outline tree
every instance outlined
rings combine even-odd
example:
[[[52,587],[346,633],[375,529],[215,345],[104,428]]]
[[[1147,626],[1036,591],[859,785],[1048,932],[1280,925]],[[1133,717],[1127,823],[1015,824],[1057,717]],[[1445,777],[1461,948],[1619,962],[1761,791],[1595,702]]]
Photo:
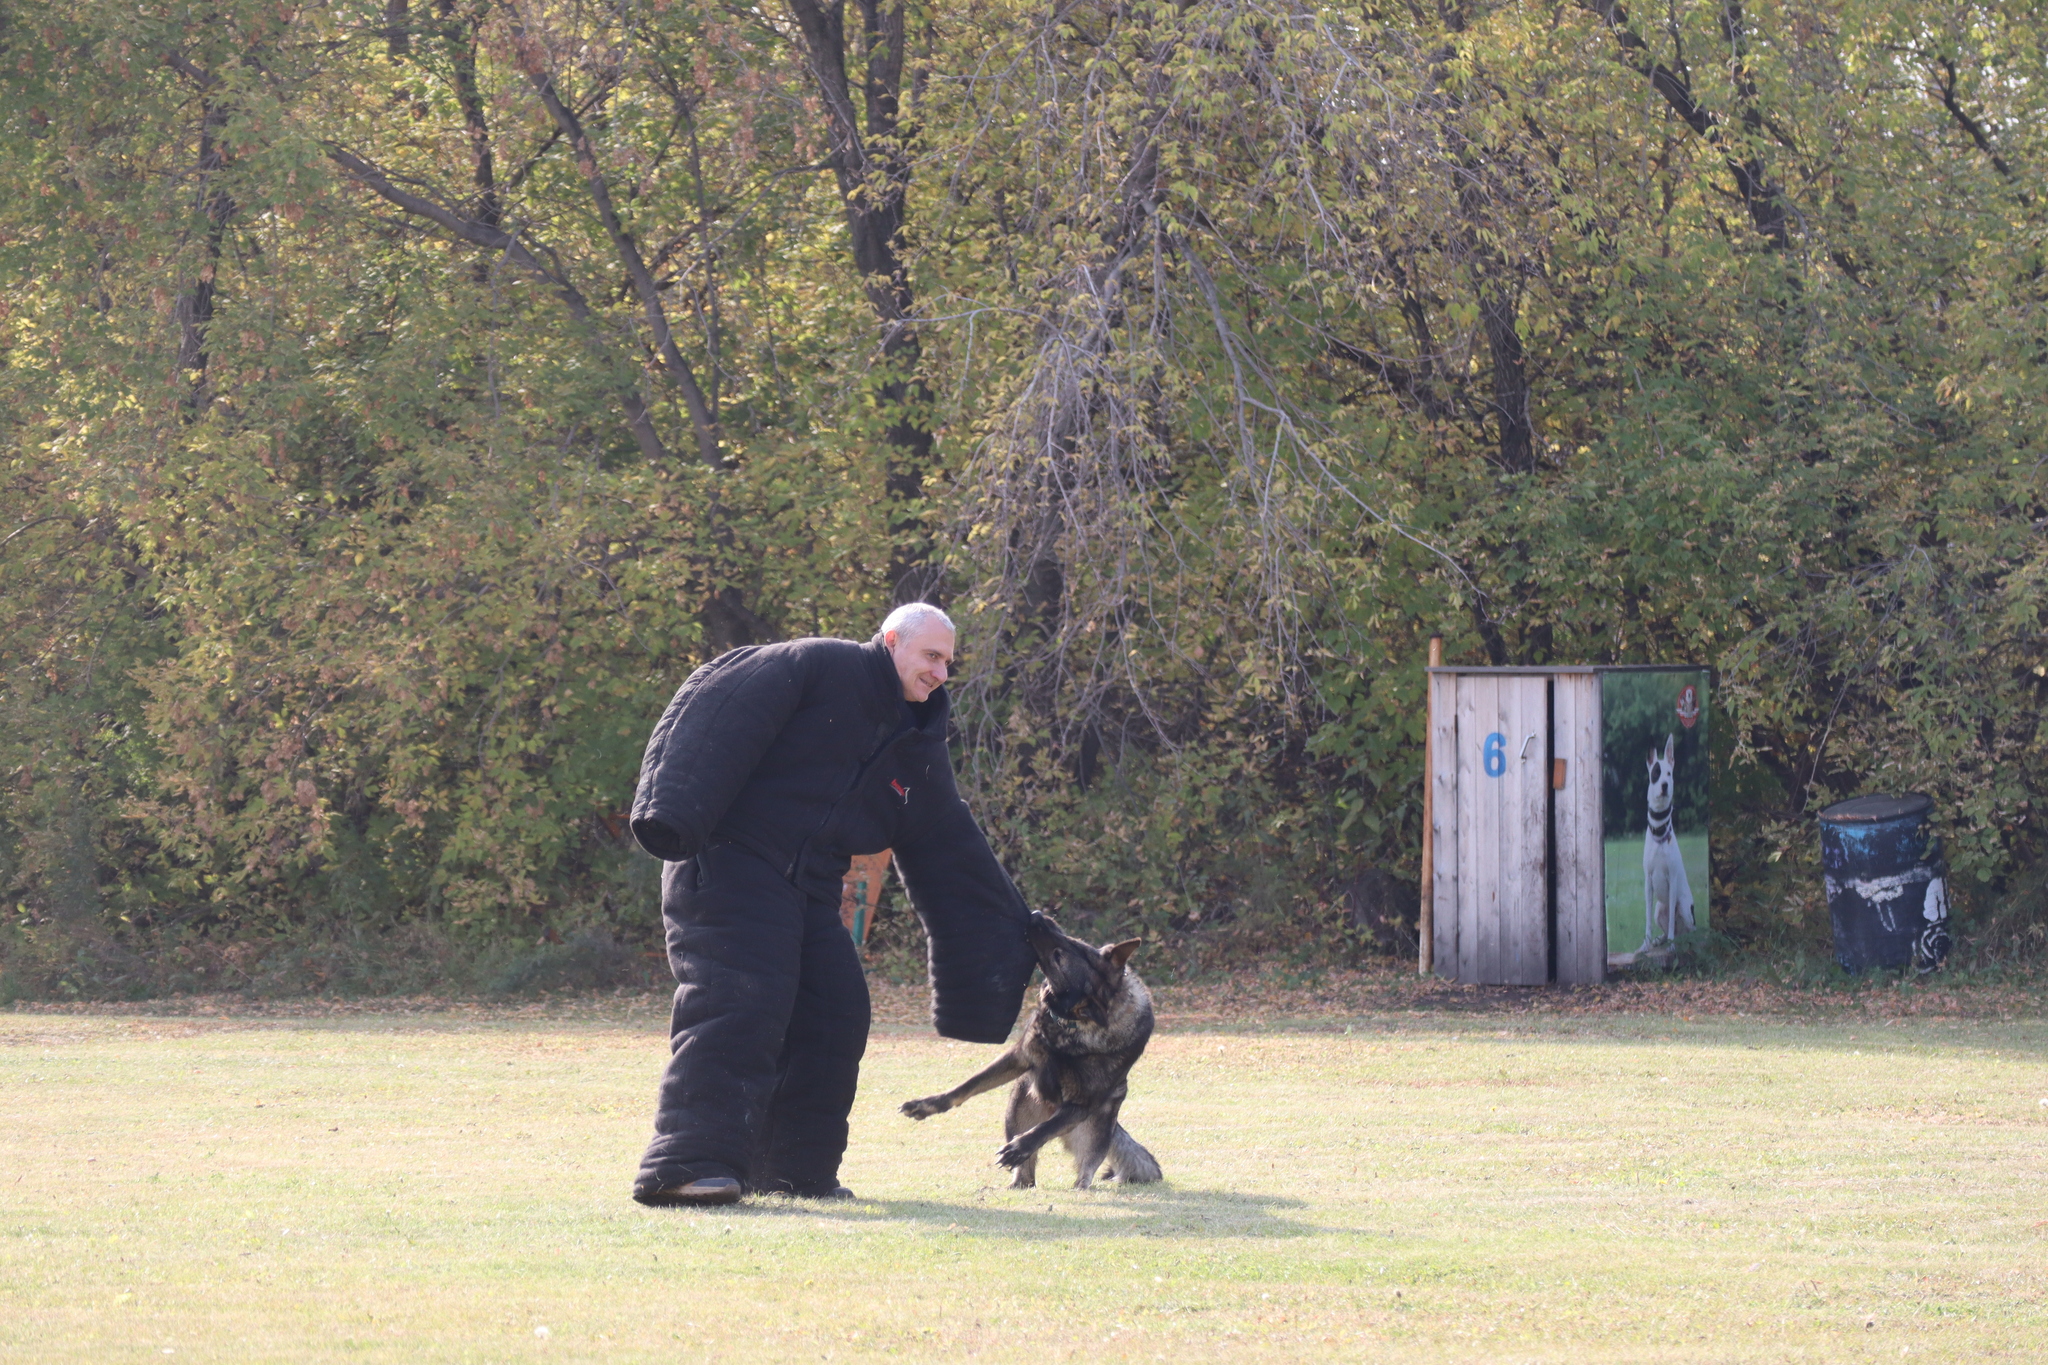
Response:
[[[40,942],[94,942],[99,981],[146,977],[164,944],[296,931],[309,917],[551,932],[643,894],[617,821],[646,721],[690,666],[734,644],[814,631],[865,635],[891,598],[942,590],[965,625],[960,744],[978,801],[1033,897],[1200,943],[1324,933],[1316,900],[1356,864],[1413,865],[1422,641],[1493,663],[1696,661],[1714,665],[1734,880],[1714,923],[1747,934],[1821,933],[1818,918],[1780,923],[1817,803],[1873,787],[1930,791],[1964,884],[1996,888],[2037,854],[2043,676],[2042,126],[2039,25],[1998,6],[1728,3],[1373,8],[1133,2],[734,9],[708,0],[366,0],[341,8],[0,3],[4,164],[0,710],[0,873]]]

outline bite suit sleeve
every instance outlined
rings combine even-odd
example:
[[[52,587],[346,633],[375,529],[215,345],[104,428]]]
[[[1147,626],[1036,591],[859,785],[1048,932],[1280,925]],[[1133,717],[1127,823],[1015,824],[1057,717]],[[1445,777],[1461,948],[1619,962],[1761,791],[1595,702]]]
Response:
[[[645,750],[630,820],[634,838],[649,854],[668,862],[682,861],[700,852],[765,753],[802,702],[805,684],[805,667],[790,651],[748,647],[731,651],[695,671],[676,694],[653,730]]]
[[[1022,896],[1000,864],[968,808],[948,784],[947,796],[910,841],[899,844],[894,853],[910,900],[927,933],[934,1028],[944,1037],[979,1043],[1005,1042],[1017,1019],[1025,989],[1036,960],[1025,934],[1030,912]]]

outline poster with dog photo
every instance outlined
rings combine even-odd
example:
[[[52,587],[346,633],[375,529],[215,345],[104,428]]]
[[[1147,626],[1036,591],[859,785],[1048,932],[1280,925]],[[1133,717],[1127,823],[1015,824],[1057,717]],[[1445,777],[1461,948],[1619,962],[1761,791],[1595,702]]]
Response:
[[[1705,669],[1617,669],[1602,673],[1602,716],[1605,895],[1609,961],[1630,962],[1639,954],[1669,948],[1677,937],[1708,925],[1708,675]]]

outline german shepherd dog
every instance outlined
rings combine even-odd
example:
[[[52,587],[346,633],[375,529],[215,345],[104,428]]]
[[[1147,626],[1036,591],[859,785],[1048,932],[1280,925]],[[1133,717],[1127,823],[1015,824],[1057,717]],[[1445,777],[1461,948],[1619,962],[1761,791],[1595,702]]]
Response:
[[[1033,1188],[1039,1150],[1054,1138],[1061,1139],[1076,1161],[1076,1188],[1089,1189],[1099,1173],[1125,1184],[1150,1183],[1163,1179],[1157,1160],[1117,1122],[1130,1070],[1143,1053],[1154,1026],[1150,997],[1138,975],[1126,965],[1143,941],[1134,939],[1097,949],[1065,933],[1050,916],[1034,912],[1026,931],[1045,977],[1040,999],[1017,1043],[980,1072],[945,1093],[903,1103],[900,1111],[917,1121],[950,1110],[971,1097],[1016,1079],[1005,1117],[1005,1141],[996,1160],[1014,1172],[1011,1188]]]

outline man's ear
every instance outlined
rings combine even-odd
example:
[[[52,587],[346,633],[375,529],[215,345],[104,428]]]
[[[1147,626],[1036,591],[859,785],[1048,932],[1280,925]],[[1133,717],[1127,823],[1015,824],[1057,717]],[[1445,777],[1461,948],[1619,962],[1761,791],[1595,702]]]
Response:
[[[1143,939],[1133,939],[1105,947],[1102,951],[1105,959],[1114,970],[1120,971],[1143,943]]]

